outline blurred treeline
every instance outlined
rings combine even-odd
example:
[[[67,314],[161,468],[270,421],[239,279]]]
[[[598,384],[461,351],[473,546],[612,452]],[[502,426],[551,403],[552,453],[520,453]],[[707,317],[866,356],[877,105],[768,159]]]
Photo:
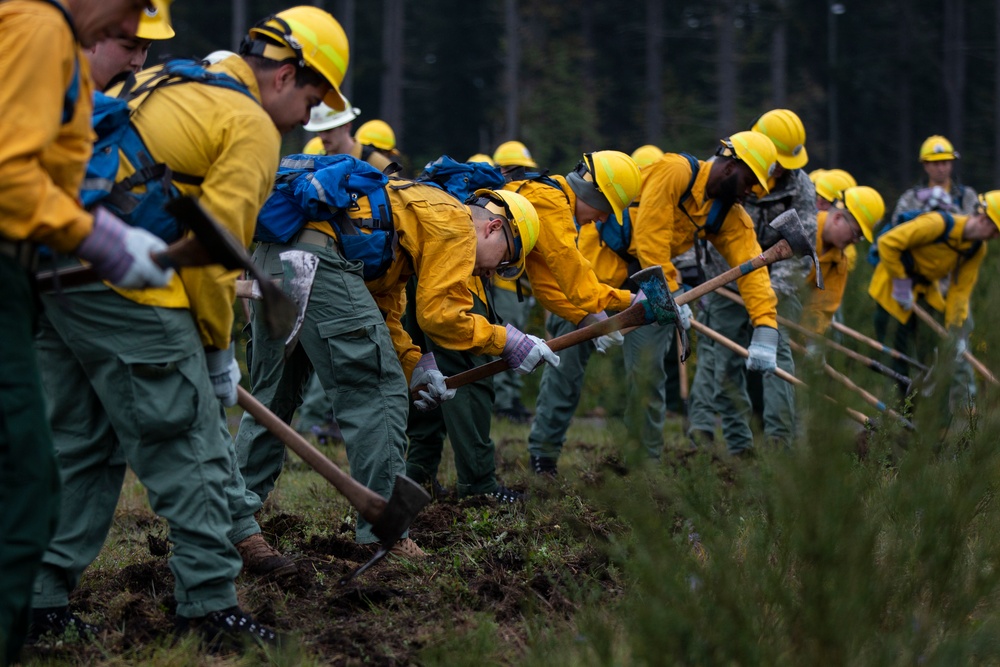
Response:
[[[780,105],[797,111],[807,126],[810,167],[844,167],[892,199],[918,178],[917,148],[926,135],[946,134],[962,153],[961,179],[981,191],[1000,185],[997,35],[1000,31],[1000,2],[984,0],[844,0],[760,0],[640,1],[624,3],[593,3],[580,0],[534,3],[522,0],[316,1],[342,21],[351,38],[352,56],[346,89],[365,120],[381,116],[396,128],[401,148],[415,167],[445,152],[461,159],[511,138],[523,139],[541,164],[559,173],[571,167],[580,151],[612,147],[629,152],[643,143],[708,155],[719,136],[747,127],[760,112]],[[291,3],[274,0],[175,1],[174,14],[178,37],[154,48],[150,64],[163,54],[202,55],[219,48],[230,48],[248,24]],[[307,136],[300,132],[288,138],[285,148],[296,151]]]

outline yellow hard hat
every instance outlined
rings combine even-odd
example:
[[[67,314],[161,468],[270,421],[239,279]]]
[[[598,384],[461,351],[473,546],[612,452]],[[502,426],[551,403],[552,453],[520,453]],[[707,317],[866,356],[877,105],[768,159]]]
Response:
[[[717,153],[723,156],[735,157],[749,166],[757,178],[764,191],[769,192],[768,180],[773,174],[777,157],[777,151],[775,145],[768,137],[761,133],[753,131],[743,131],[734,134],[727,138],[720,140],[722,147]]]
[[[145,9],[140,17],[136,33],[136,38],[155,41],[164,40],[174,37],[175,33],[171,26],[169,8],[171,0],[152,0],[152,6]]]
[[[804,167],[808,161],[808,156],[805,147],[806,134],[804,126],[800,118],[793,111],[786,109],[775,109],[762,114],[753,125],[752,130],[764,134],[774,142],[777,152],[777,162],[786,169],[798,169]]]
[[[513,235],[513,245],[515,257],[509,264],[497,268],[496,276],[504,280],[515,280],[520,277],[524,270],[526,257],[535,246],[539,235],[540,224],[537,212],[529,200],[522,195],[513,191],[482,188],[475,191],[471,204],[480,206],[495,214],[502,215],[508,221],[510,230]]]
[[[927,138],[921,146],[919,159],[923,162],[934,161],[954,160],[960,157],[959,153],[955,151],[951,142],[943,136],[939,135],[934,135]]]
[[[518,141],[507,141],[498,146],[493,155],[493,160],[496,165],[502,167],[518,166],[535,168],[539,167],[533,159],[530,152],[524,144]]]
[[[486,163],[492,166],[497,166],[493,160],[490,156],[482,153],[478,153],[469,157],[466,161],[466,163]]]
[[[815,185],[818,178],[827,170],[820,168],[810,170],[812,171],[808,172],[808,176],[811,182]]]
[[[978,200],[979,206],[983,212],[985,212],[993,223],[1000,229],[1000,190],[994,190],[979,195]]]
[[[327,12],[315,6],[302,5],[284,10],[264,19],[251,28],[248,36],[241,48],[241,54],[259,56],[278,61],[295,59],[302,68],[307,66],[322,76],[333,88],[322,101],[337,111],[346,109],[349,104],[339,88],[345,76],[349,61],[349,48],[347,36],[339,22]]]
[[[845,189],[834,202],[834,206],[842,210],[846,209],[859,225],[865,238],[869,243],[873,243],[873,230],[883,217],[885,213],[885,206],[883,198],[875,189],[867,186],[856,186]]]
[[[815,187],[817,195],[829,202],[835,201],[839,194],[848,188],[857,186],[857,182],[852,175],[845,171],[840,169],[825,170],[815,181]]]
[[[364,145],[371,145],[378,149],[386,151],[392,151],[396,146],[396,141],[394,132],[387,122],[377,119],[373,119],[362,124],[357,130],[355,134],[355,140]]]
[[[656,146],[651,144],[647,144],[635,149],[631,155],[632,159],[640,169],[658,160],[663,157],[664,153],[661,149]]]
[[[325,155],[326,153],[322,139],[318,136],[316,136],[309,140],[302,150],[302,153],[312,155]]]
[[[631,157],[620,151],[605,150],[583,154],[583,159],[567,180],[578,196],[596,209],[614,213],[620,223],[624,211],[640,193],[642,180],[639,169]]]

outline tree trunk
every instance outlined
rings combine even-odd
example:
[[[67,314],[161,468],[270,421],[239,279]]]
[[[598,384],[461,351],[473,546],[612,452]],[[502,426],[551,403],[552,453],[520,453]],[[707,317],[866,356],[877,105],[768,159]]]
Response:
[[[356,56],[357,50],[354,45],[355,43],[355,27],[356,23],[355,18],[355,0],[335,0],[332,13],[344,29],[348,39],[352,59]],[[342,93],[350,100],[353,90],[353,69],[349,64],[341,89]],[[321,0],[316,0],[318,6]]]
[[[231,44],[233,52],[238,52],[241,43],[248,30],[249,26],[247,22],[247,4],[246,0],[232,0]]]
[[[994,63],[994,129],[993,133],[995,146],[993,151],[994,159],[994,172],[993,183],[1000,183],[1000,58],[995,58]],[[1000,0],[996,0],[995,5],[995,24],[994,28],[995,38],[995,53],[1000,53]]]
[[[520,42],[520,29],[517,0],[504,0],[505,38],[506,44],[504,64],[505,122],[505,140],[514,139],[519,135],[519,73],[521,53]]]
[[[735,44],[734,11],[734,0],[721,0],[714,17],[716,30],[717,48],[718,108],[718,136],[725,137],[737,132],[735,113],[737,94],[737,72]]]
[[[966,48],[965,39],[964,0],[944,0],[943,37],[943,85],[946,97],[947,111],[948,139],[957,147],[963,144],[963,125],[965,78],[965,56]]]
[[[384,0],[384,14],[382,51],[384,72],[381,83],[381,100],[380,115],[394,130],[398,145],[404,145],[403,110],[403,57],[404,35],[404,0]]]
[[[646,74],[645,96],[646,100],[645,129],[645,142],[658,145],[663,136],[663,64],[664,56],[663,49],[664,39],[663,16],[663,0],[646,0],[646,42],[645,46]]]
[[[787,91],[787,61],[788,57],[787,50],[787,0],[776,0],[777,18],[774,28],[771,34],[770,73],[772,93],[772,108],[782,108],[786,107]]]
[[[913,25],[913,16],[910,0],[896,0],[899,19],[895,24],[896,54],[893,76],[895,83],[896,121],[895,125],[896,129],[897,176],[896,183],[902,190],[911,184],[915,150],[914,143],[910,69],[907,65],[910,61],[910,53]]]

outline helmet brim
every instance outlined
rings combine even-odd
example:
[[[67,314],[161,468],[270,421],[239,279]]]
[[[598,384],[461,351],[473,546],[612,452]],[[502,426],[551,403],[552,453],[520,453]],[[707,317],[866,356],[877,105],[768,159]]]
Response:
[[[777,156],[777,162],[786,170],[800,169],[806,166],[808,162],[808,156],[806,148],[803,146],[798,155],[787,156],[780,153]]]

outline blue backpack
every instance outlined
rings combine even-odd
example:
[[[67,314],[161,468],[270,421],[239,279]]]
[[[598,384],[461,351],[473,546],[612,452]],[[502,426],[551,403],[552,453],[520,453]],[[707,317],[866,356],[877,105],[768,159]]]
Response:
[[[224,73],[210,72],[195,60],[177,60],[166,61],[158,74],[136,87],[131,76],[116,98],[97,91],[94,96],[93,124],[97,138],[81,189],[81,200],[87,209],[100,204],[129,224],[147,229],[169,243],[178,239],[183,231],[175,219],[164,210],[165,203],[181,194],[174,183],[201,185],[203,178],[174,171],[167,165],[154,159],[136,128],[130,121],[131,116],[151,94],[163,87],[191,82],[236,90],[257,101],[245,85]],[[116,181],[120,163],[123,159],[135,169],[134,173],[121,181]],[[135,108],[130,109],[128,102],[146,94]]]
[[[274,189],[258,216],[255,240],[270,243],[288,243],[308,221],[326,221],[336,230],[340,248],[345,258],[363,262],[363,276],[366,281],[378,278],[386,272],[394,259],[398,243],[390,203],[386,192],[387,176],[371,165],[345,154],[319,155],[294,154],[283,158],[279,166]],[[347,211],[358,209],[358,200],[367,196],[373,217],[362,219],[350,218]]]
[[[506,183],[499,169],[486,163],[466,163],[458,162],[445,154],[435,160],[426,164],[422,173],[416,178],[416,182],[425,183],[439,187],[464,202],[477,190],[482,188],[499,189]]]

